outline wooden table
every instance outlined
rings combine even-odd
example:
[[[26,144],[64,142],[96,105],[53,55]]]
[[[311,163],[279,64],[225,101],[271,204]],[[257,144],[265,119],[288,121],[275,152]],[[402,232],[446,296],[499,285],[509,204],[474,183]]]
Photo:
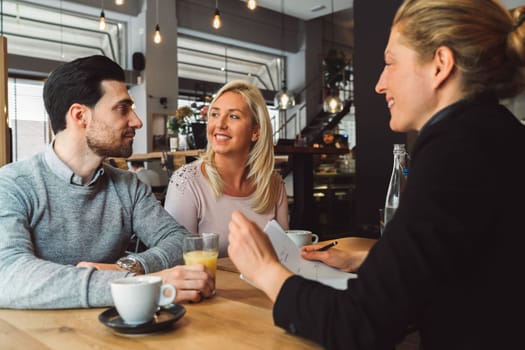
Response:
[[[273,325],[272,310],[272,303],[262,292],[240,279],[239,273],[217,270],[217,296],[196,304],[183,304],[187,311],[185,316],[175,323],[174,329],[167,332],[142,336],[129,336],[117,334],[98,321],[98,316],[104,309],[42,310],[0,310],[0,349],[72,349],[76,350],[87,349],[182,349],[186,350],[197,349],[322,349],[317,344],[290,334]]]
[[[183,304],[187,311],[185,316],[176,322],[172,330],[156,334],[127,336],[116,333],[98,321],[98,316],[104,309],[38,310],[0,310],[0,349],[130,349],[207,349],[322,349],[319,345],[288,333],[273,325],[272,304],[265,294],[240,279],[235,267],[228,258],[219,259],[217,274],[217,296],[199,303],[187,303]],[[338,239],[340,247],[351,249],[368,249],[376,240],[355,237]]]

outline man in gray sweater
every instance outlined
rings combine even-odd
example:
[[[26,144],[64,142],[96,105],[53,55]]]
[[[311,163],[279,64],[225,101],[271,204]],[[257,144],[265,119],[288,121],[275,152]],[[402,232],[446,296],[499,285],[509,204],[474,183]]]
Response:
[[[113,305],[109,281],[134,273],[161,275],[165,283],[171,283],[177,287],[176,303],[187,300],[196,301],[212,295],[215,287],[209,270],[202,265],[188,266],[175,266],[182,262],[182,238],[188,232],[165,211],[152,194],[149,187],[140,181],[134,173],[114,168],[103,163],[105,157],[127,157],[131,156],[135,130],[142,127],[142,122],[134,112],[132,100],[126,88],[123,69],[105,56],[89,56],[64,64],[55,70],[48,78],[44,87],[44,101],[55,137],[46,150],[30,159],[6,165],[0,169],[0,298],[0,308],[32,309],[96,307]],[[134,233],[149,248],[122,263],[122,258]]]

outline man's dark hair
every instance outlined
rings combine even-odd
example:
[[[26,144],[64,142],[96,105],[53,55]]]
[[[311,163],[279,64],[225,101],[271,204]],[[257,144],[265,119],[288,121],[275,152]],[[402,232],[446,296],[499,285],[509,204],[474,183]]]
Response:
[[[43,92],[43,96],[45,107],[50,119],[52,129],[55,134],[66,128],[66,114],[68,110],[73,103],[83,104],[91,108],[95,106],[104,93],[100,82],[107,80],[112,80],[121,82],[125,82],[125,75],[123,69],[116,63],[107,57],[100,55],[94,55],[77,59],[60,66],[50,74],[45,83]]]

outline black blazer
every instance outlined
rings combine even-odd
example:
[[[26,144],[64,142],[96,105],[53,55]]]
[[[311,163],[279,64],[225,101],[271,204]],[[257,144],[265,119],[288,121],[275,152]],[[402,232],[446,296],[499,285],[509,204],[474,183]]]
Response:
[[[487,98],[471,101],[465,100],[448,107],[422,129],[414,147],[409,178],[397,212],[385,229],[383,236],[372,249],[360,269],[358,279],[350,281],[348,291],[338,291],[296,276],[289,278],[282,287],[274,307],[274,320],[276,324],[292,332],[320,343],[329,349],[392,349],[402,338],[409,327],[419,328],[423,350],[442,349],[525,349],[524,302],[525,293],[522,280],[525,276],[525,127],[505,108],[494,99]]]

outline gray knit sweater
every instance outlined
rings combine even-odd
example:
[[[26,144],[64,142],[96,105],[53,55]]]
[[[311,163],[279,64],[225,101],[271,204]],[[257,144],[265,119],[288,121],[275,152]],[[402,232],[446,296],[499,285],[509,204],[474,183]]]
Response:
[[[181,240],[187,231],[166,212],[151,193],[149,187],[138,180],[134,173],[106,166],[101,168],[89,186],[74,184],[78,177],[60,160],[49,145],[46,151],[26,160],[6,165],[0,169],[0,307],[30,309],[94,307],[112,305],[109,283],[113,279],[125,276],[126,272],[74,267],[79,261],[113,263],[124,254],[134,232],[149,249],[137,255],[147,273],[161,270],[182,262]]]

